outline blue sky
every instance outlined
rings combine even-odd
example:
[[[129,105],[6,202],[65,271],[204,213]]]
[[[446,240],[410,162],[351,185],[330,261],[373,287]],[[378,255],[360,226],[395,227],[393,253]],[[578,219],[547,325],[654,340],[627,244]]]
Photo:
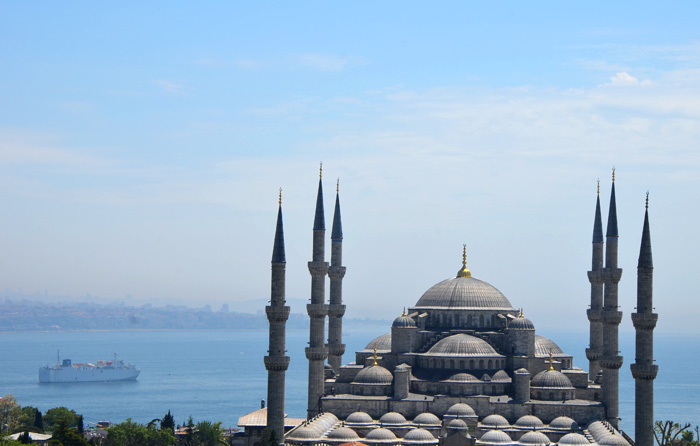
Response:
[[[278,188],[283,186],[288,265],[288,299],[307,299],[310,281],[305,263],[311,256],[311,229],[319,161],[323,161],[329,229],[335,180],[340,176],[345,238],[345,298],[352,316],[392,317],[417,301],[425,288],[456,273],[465,242],[473,275],[493,284],[537,323],[554,328],[584,328],[596,179],[600,178],[605,219],[612,166],[616,166],[620,229],[621,305],[627,316],[634,306],[635,272],[646,190],[650,190],[656,295],[661,331],[698,330],[691,322],[700,309],[694,296],[700,282],[697,275],[700,138],[700,42],[696,3],[590,2],[576,6],[559,2],[481,4],[388,2],[339,5],[331,3],[184,3],[4,2],[0,6],[0,196],[5,212],[0,227],[0,289],[112,301],[222,305],[269,297],[269,267]]]

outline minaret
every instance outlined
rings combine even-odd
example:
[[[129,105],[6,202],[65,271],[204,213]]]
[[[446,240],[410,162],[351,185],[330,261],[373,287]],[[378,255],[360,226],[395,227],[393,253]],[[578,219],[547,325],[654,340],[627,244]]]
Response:
[[[339,179],[336,188],[336,197],[331,236],[331,262],[328,274],[330,281],[328,342],[328,363],[333,369],[335,373],[338,373],[342,362],[342,356],[345,351],[345,346],[342,342],[342,318],[345,312],[346,307],[342,302],[342,281],[346,271],[346,267],[342,265],[342,239],[343,239],[340,207],[339,200]]]
[[[324,340],[325,330],[325,318],[328,313],[328,307],[325,303],[325,277],[329,269],[329,263],[324,261],[325,253],[325,224],[322,183],[322,165],[321,165],[313,231],[313,246],[312,261],[307,263],[311,277],[311,303],[307,305],[307,310],[310,320],[310,337],[309,346],[305,351],[309,364],[308,401],[307,415],[309,419],[318,414],[320,410],[320,399],[324,391],[324,363],[328,353]]]
[[[589,348],[586,349],[586,355],[589,360],[589,377],[590,381],[594,381],[596,376],[601,369],[599,362],[603,351],[603,327],[602,322],[603,294],[603,282],[602,273],[604,262],[604,245],[601,214],[600,203],[600,181],[598,181],[596,206],[593,232],[592,249],[592,268],[588,273],[588,277],[591,284],[591,303],[587,315],[590,322],[590,339]]]
[[[658,372],[658,366],[654,364],[653,353],[653,331],[657,322],[658,314],[653,312],[653,266],[648,213],[648,192],[647,194],[645,216],[638,264],[637,299],[637,311],[631,314],[636,333],[636,356],[635,363],[631,365],[632,374],[635,380],[635,444],[639,446],[654,446],[654,438],[653,381],[656,377]]]
[[[284,432],[285,373],[288,367],[290,359],[285,353],[285,327],[290,311],[290,307],[285,305],[285,276],[286,264],[280,189],[278,214],[271,265],[271,296],[270,305],[266,306],[266,312],[269,323],[269,346],[268,355],[263,358],[268,374],[267,399],[268,403],[267,416],[267,427],[275,432],[277,440],[282,443]]]
[[[606,408],[606,420],[619,430],[619,370],[624,359],[619,354],[618,329],[622,316],[622,312],[618,310],[618,285],[623,270],[618,267],[618,231],[616,211],[615,188],[615,169],[613,168],[612,186],[606,235],[605,258],[605,267],[602,271],[604,287],[602,316],[603,332],[603,355],[600,360],[600,364],[603,370],[603,377],[601,399]]]

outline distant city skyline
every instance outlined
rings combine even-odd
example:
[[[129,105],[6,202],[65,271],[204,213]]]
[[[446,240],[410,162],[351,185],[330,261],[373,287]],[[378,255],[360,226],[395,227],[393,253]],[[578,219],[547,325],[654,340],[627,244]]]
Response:
[[[660,314],[657,334],[700,330],[691,319],[700,311],[694,291],[700,288],[697,265],[700,188],[700,42],[696,24],[700,6],[695,3],[615,2],[512,4],[417,3],[293,4],[119,4],[6,2],[1,4],[0,137],[0,289],[61,296],[98,296],[99,301],[169,302],[216,308],[269,297],[270,264],[279,186],[283,189],[288,299],[309,299],[311,235],[319,162],[323,162],[326,224],[330,229],[336,181],[339,177],[344,236],[344,297],[349,317],[393,318],[415,303],[430,286],[458,272],[464,242],[472,275],[495,285],[541,329],[587,330],[591,241],[598,178],[605,222],[612,170],[615,165],[620,244],[622,331],[631,331],[636,289],[636,265],[643,221],[645,193],[649,191],[656,311]]]

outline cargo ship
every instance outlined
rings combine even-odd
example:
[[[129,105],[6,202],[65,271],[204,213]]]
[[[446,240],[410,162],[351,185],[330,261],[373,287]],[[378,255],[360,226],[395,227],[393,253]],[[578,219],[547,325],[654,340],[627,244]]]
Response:
[[[65,359],[61,362],[58,356],[56,365],[52,366],[47,365],[39,369],[39,383],[46,383],[92,382],[119,381],[124,381],[135,380],[139,375],[141,370],[130,364],[125,364],[123,360],[118,360],[115,352],[114,357],[112,361],[107,361],[99,360],[96,364],[90,363],[74,363],[69,359]]]

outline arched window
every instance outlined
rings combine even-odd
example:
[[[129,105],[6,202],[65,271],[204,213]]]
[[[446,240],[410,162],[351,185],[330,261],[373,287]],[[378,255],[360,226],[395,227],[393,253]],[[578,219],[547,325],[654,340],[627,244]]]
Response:
[[[488,362],[488,368],[491,369],[493,368],[493,364],[492,360],[489,359]]]
[[[450,368],[453,369],[455,368],[455,364],[454,360],[450,360]]]
[[[484,369],[484,360],[482,359],[480,360],[479,361],[479,369]]]
[[[496,386],[492,386],[492,395],[496,395],[497,393]]]
[[[464,360],[460,360],[459,364],[459,368],[463,370],[464,368],[465,370],[465,362]]]
[[[469,367],[470,369],[474,369],[475,363],[473,359],[469,361]]]
[[[468,315],[467,316],[467,325],[468,327],[472,326],[472,315],[470,314]]]
[[[484,325],[484,316],[482,313],[479,317],[479,326],[483,327]]]

